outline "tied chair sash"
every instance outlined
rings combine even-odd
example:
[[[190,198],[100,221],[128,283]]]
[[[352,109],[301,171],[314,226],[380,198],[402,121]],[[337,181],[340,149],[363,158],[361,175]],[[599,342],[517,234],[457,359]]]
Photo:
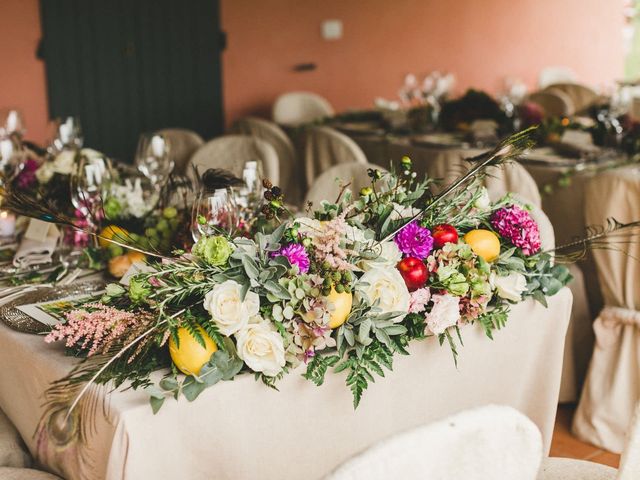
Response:
[[[598,346],[602,348],[608,348],[616,344],[618,338],[623,327],[629,325],[634,325],[640,327],[640,311],[619,307],[609,306],[605,306],[598,317],[595,321],[593,326]]]

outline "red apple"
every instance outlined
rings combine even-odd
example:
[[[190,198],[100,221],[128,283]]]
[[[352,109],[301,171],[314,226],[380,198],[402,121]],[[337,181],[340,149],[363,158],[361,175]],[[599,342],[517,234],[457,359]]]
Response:
[[[434,242],[434,248],[441,248],[447,243],[458,243],[458,233],[456,229],[452,225],[446,224],[439,224],[432,228],[431,232]]]
[[[402,276],[409,291],[413,291],[423,287],[425,285],[428,278],[428,271],[423,261],[415,257],[406,257],[398,263],[397,268]]]

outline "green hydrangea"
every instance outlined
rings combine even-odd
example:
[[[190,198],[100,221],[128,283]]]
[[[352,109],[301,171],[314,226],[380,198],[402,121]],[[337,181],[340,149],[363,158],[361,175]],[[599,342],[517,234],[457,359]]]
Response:
[[[222,236],[211,236],[209,237],[201,237],[192,249],[192,253],[203,260],[210,265],[215,266],[220,266],[225,264],[233,252],[232,246],[228,240]]]
[[[110,219],[117,219],[122,211],[122,207],[118,200],[114,197],[110,197],[104,202],[103,209],[106,217]]]
[[[135,276],[129,280],[129,289],[128,293],[130,300],[134,303],[141,303],[151,294],[152,290],[147,280],[138,276]]]

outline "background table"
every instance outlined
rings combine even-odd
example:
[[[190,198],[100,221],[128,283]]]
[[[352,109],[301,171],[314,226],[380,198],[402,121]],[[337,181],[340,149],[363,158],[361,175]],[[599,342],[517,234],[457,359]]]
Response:
[[[223,382],[207,390],[194,402],[168,400],[156,416],[152,414],[145,392],[115,392],[107,395],[107,416],[98,415],[86,445],[73,444],[49,449],[38,457],[45,466],[72,480],[165,478],[214,479],[279,479],[320,478],[346,459],[385,437],[471,407],[493,403],[511,405],[529,416],[542,430],[546,452],[549,448],[559,391],[564,343],[571,307],[571,292],[565,288],[549,300],[548,309],[530,299],[514,306],[506,328],[495,333],[495,341],[488,340],[478,324],[461,328],[465,346],[461,347],[457,370],[447,346],[440,347],[434,338],[412,345],[410,357],[397,357],[392,371],[370,387],[357,410],[353,410],[350,391],[344,386],[344,374],[328,376],[324,386],[316,387],[293,372],[281,381],[277,392],[255,382],[252,375],[245,375],[231,382]],[[16,426],[33,454],[37,455],[34,435],[42,410],[43,394],[50,382],[63,376],[72,368],[75,360],[62,354],[62,346],[45,344],[41,337],[17,332],[0,323],[0,407]],[[91,392],[101,401],[105,395],[104,388]]]

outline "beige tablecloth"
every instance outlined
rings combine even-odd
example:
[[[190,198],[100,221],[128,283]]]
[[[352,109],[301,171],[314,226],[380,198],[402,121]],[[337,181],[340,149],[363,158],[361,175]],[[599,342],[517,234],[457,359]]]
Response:
[[[511,405],[529,416],[542,431],[548,453],[558,398],[565,335],[571,310],[571,292],[565,288],[549,300],[549,309],[529,300],[513,307],[507,327],[496,334],[493,341],[487,339],[479,326],[468,326],[462,329],[465,346],[461,347],[458,368],[454,366],[450,351],[432,339],[411,346],[411,356],[397,358],[392,371],[369,388],[357,410],[353,411],[351,395],[344,385],[344,375],[329,375],[324,386],[316,387],[294,372],[279,383],[280,392],[270,390],[246,375],[234,381],[221,383],[207,390],[194,403],[167,401],[156,417],[152,414],[146,395],[138,391],[115,392],[108,395],[108,418],[98,417],[85,446],[73,445],[45,455],[45,469],[65,465],[64,476],[70,479],[138,479],[153,478],[224,479],[279,479],[320,478],[355,453],[388,436],[471,407],[492,403]],[[62,346],[44,344],[41,337],[15,332],[0,323],[0,406],[21,433],[32,453],[36,455],[34,434],[41,412],[42,394],[50,382],[66,374],[75,360],[62,356]],[[91,393],[102,399],[105,390]]]

